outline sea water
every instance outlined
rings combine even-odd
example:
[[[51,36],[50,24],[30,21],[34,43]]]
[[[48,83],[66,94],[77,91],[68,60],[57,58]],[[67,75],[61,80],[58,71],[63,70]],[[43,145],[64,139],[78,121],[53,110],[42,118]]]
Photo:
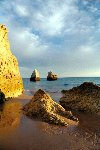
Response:
[[[30,82],[30,79],[28,78],[23,78],[24,87],[26,94],[30,95],[31,94],[32,94],[38,90],[38,89],[42,89],[46,91],[46,92],[53,93],[59,93],[63,90],[67,90],[72,88],[75,87],[76,87],[85,82],[92,82],[98,85],[100,85],[100,77],[68,77],[66,78],[59,78],[58,80],[52,81],[47,81],[46,78],[41,78],[41,81],[34,82]]]

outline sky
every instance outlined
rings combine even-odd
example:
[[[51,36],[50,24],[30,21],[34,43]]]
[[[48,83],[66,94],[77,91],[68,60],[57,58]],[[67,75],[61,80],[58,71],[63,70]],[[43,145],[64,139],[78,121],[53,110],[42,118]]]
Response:
[[[22,77],[30,77],[31,73],[35,68],[39,70],[41,77],[46,77],[48,71],[52,71],[58,74],[59,77],[85,77],[100,76],[100,0],[0,0],[0,24],[4,24],[8,28],[9,32],[8,34],[12,52],[17,58],[19,63],[19,66]]]

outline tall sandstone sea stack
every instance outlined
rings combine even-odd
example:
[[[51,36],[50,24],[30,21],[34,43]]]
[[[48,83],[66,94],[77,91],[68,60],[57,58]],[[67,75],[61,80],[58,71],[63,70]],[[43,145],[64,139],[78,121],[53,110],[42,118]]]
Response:
[[[0,88],[3,93],[4,93],[6,98],[9,97],[15,97],[19,96],[22,92],[23,91],[23,87],[22,78],[21,78],[18,66],[18,63],[16,57],[11,53],[10,49],[10,45],[8,39],[8,32],[4,25],[0,25]]]
[[[30,80],[31,81],[40,81],[40,75],[39,71],[35,69],[32,74]]]

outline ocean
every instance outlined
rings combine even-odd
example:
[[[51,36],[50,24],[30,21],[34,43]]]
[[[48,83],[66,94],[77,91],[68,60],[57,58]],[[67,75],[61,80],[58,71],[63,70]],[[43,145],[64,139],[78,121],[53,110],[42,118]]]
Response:
[[[42,89],[49,93],[53,99],[54,98],[56,101],[60,101],[59,100],[61,96],[61,91],[64,90],[70,89],[74,87],[78,86],[84,82],[92,82],[98,85],[100,85],[100,77],[69,77],[65,78],[59,78],[58,80],[54,81],[47,81],[46,78],[41,78],[41,81],[34,82],[30,82],[30,79],[28,78],[23,78],[24,87],[26,95],[34,95],[34,94],[38,89]]]

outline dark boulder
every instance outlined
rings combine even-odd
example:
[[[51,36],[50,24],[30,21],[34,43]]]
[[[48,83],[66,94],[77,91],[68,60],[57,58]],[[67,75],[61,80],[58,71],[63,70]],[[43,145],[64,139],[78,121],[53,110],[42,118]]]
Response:
[[[79,110],[88,112],[95,113],[99,115],[100,115],[100,87],[93,83],[89,82],[84,82],[84,83],[77,87],[75,87],[69,90],[64,90],[62,91],[63,95],[63,96],[60,100],[60,104],[65,108],[67,108],[75,110]]]
[[[3,104],[5,101],[5,97],[4,93],[0,90],[0,104]]]

